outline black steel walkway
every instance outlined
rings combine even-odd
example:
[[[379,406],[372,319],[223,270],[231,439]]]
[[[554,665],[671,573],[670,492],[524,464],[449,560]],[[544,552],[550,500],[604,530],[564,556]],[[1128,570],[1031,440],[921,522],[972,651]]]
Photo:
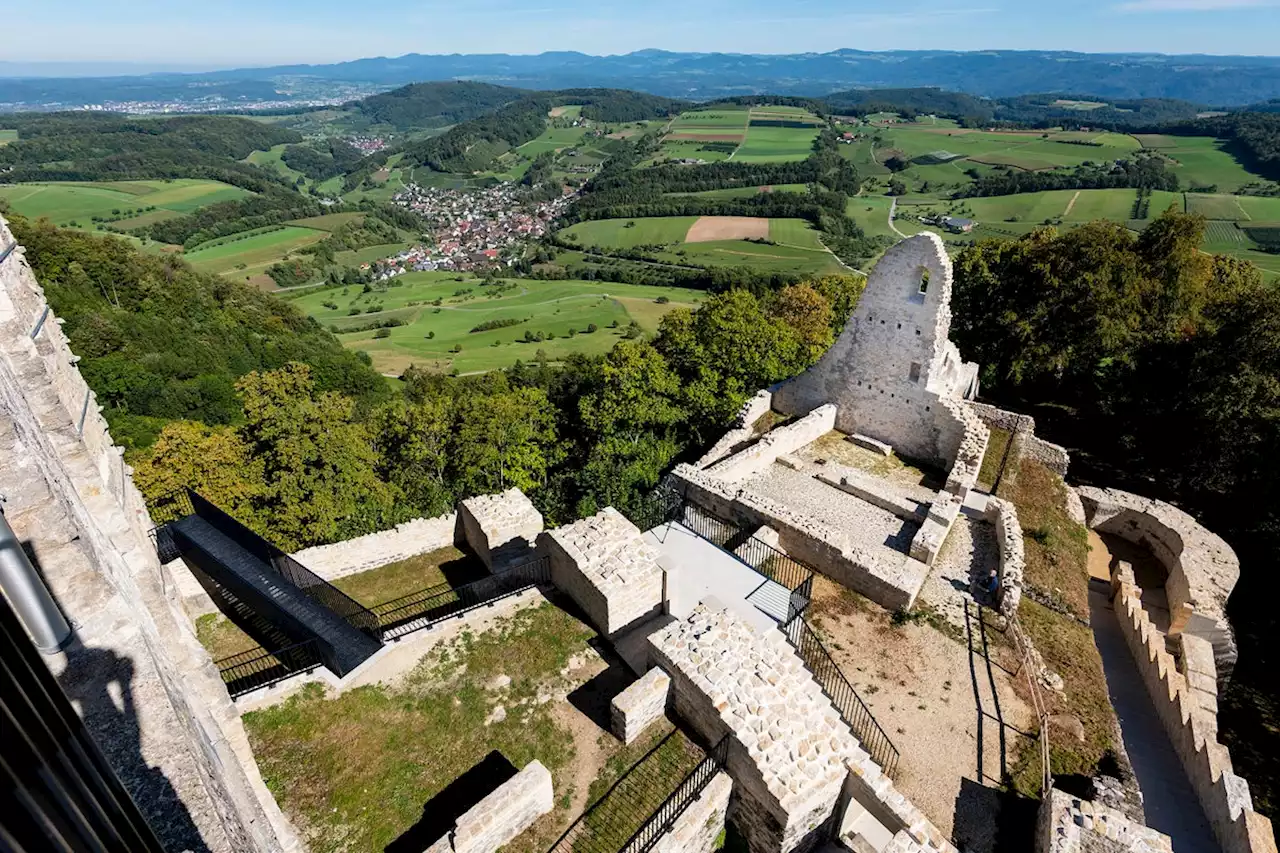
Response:
[[[186,562],[259,614],[296,643],[314,641],[325,665],[337,676],[345,675],[382,648],[381,637],[376,616],[251,531],[196,495],[192,495],[195,513],[169,523],[167,531]]]

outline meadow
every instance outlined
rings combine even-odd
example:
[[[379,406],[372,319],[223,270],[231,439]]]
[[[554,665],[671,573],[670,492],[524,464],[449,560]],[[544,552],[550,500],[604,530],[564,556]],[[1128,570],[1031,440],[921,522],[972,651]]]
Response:
[[[92,229],[94,216],[121,220],[116,227],[138,227],[165,216],[147,216],[164,210],[173,215],[188,213],[206,205],[246,197],[250,192],[217,181],[193,179],[166,180],[50,183],[32,183],[0,185],[0,198],[5,200],[20,214],[34,218],[46,217],[56,225]],[[120,219],[127,211],[138,211],[137,216]],[[156,207],[158,211],[144,211],[149,207]]]
[[[399,375],[412,363],[438,371],[481,372],[513,365],[518,360],[531,361],[541,349],[551,361],[561,359],[570,353],[601,354],[612,348],[633,320],[647,332],[654,332],[663,314],[677,307],[698,305],[706,296],[702,291],[679,288],[620,284],[607,282],[511,280],[490,286],[469,275],[450,272],[418,272],[405,274],[366,294],[361,287],[313,289],[293,299],[298,308],[328,327],[340,329],[396,318],[406,324],[389,328],[382,338],[376,330],[339,334],[345,346],[368,352],[380,373]],[[494,321],[508,321],[513,324],[476,333],[471,330]],[[543,341],[524,342],[526,332],[544,335]]]
[[[205,272],[242,276],[247,280],[264,273],[268,267],[284,258],[291,252],[321,240],[327,236],[327,232],[315,229],[295,226],[285,226],[284,228],[258,233],[203,248],[199,247],[185,253],[184,257],[195,269]]]
[[[0,146],[4,145],[17,140],[18,134],[16,130],[8,129],[0,129]]]

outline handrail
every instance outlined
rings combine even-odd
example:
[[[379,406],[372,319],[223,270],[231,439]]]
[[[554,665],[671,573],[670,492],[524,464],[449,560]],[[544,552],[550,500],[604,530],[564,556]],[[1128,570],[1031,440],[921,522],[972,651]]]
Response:
[[[2,250],[0,250],[0,263],[3,263],[17,247],[19,245],[16,240],[12,242]]]
[[[313,670],[322,664],[317,640],[313,638],[272,652],[260,647],[214,661],[232,699],[257,689],[277,683],[297,673]]]
[[[858,694],[813,630],[806,624],[802,613],[797,613],[783,626],[782,630],[842,718],[872,757],[890,778],[895,775],[900,754],[885,731],[875,719],[871,711]]]
[[[1037,740],[1042,768],[1041,779],[1041,797],[1047,796],[1053,785],[1053,780],[1049,740],[1050,736],[1049,717],[1047,706],[1036,679],[1036,667],[1032,653],[1033,647],[1030,641],[1026,636],[1015,614],[1007,616],[1008,633],[1012,636],[1020,657],[1020,668],[1025,675],[1039,725]]]
[[[619,853],[648,853],[667,832],[714,778],[727,764],[729,736],[725,734],[706,756],[681,782],[678,786],[621,848]]]

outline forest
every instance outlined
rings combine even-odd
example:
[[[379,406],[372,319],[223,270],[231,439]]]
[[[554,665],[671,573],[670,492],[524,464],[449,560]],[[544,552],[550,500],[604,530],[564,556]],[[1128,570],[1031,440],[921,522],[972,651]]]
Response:
[[[346,104],[345,108],[361,115],[374,124],[384,124],[405,131],[417,128],[431,128],[458,124],[478,117],[528,94],[526,90],[469,81],[416,83]]]
[[[1135,158],[1097,164],[1086,163],[1069,170],[1059,169],[1032,171],[1004,167],[982,176],[956,193],[956,198],[998,196],[1049,190],[1127,188],[1176,191],[1179,185],[1177,176],[1168,168],[1166,158],[1161,154],[1140,152]]]

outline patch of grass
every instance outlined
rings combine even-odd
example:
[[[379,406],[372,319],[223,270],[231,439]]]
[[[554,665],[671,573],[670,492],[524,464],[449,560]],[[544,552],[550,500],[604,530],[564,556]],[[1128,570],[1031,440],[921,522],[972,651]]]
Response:
[[[244,723],[266,784],[302,833],[310,849],[378,853],[421,818],[424,804],[494,749],[519,769],[537,758],[554,773],[571,762],[575,751],[571,733],[554,718],[553,704],[534,701],[539,691],[555,687],[571,657],[586,652],[595,631],[549,602],[513,616],[481,635],[467,633],[451,644],[434,650],[396,686],[368,685],[329,699],[321,686],[312,684],[280,705],[244,714]],[[485,686],[502,673],[513,680],[499,693]],[[506,719],[485,725],[485,721],[498,703],[507,709]]]
[[[1008,430],[997,427],[990,427],[990,438],[978,477],[978,481],[989,485],[994,483],[998,474],[1013,433]]]
[[[365,606],[370,607],[447,582],[455,587],[477,580],[488,574],[480,560],[450,546],[334,580],[333,585]]]
[[[1089,617],[1087,560],[1089,547],[1085,528],[1071,519],[1066,510],[1066,487],[1062,479],[1039,463],[1031,460],[1022,460],[1017,467],[1015,476],[1006,476],[1001,483],[998,496],[1012,501],[1016,507],[1023,532],[1026,557],[1025,578],[1027,584],[1052,597],[1077,616],[1087,621]]]
[[[1019,622],[1048,667],[1063,678],[1064,692],[1044,691],[1050,714],[1070,714],[1082,723],[1084,734],[1083,742],[1063,731],[1051,728],[1050,743],[1050,762],[1054,774],[1091,776],[1111,750],[1117,725],[1109,697],[1101,660],[1090,629],[1024,597],[1019,606]],[[1012,774],[1014,787],[1022,794],[1036,795],[1039,787],[1039,756],[1033,744],[1017,760]]]
[[[195,624],[197,639],[205,647],[214,662],[258,647],[260,644],[219,612],[202,615],[196,619]]]

